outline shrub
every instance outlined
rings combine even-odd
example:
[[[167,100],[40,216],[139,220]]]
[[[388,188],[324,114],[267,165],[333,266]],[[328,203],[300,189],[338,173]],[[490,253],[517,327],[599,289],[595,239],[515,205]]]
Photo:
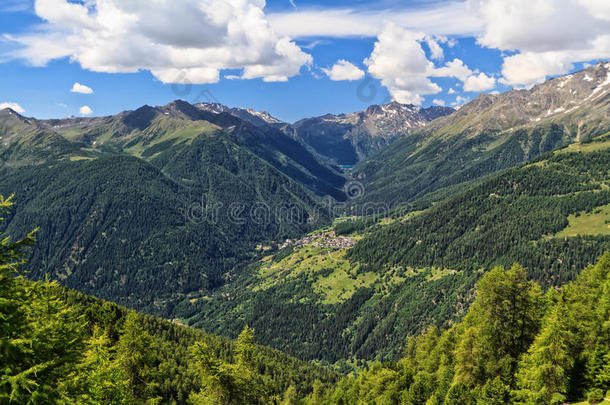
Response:
[[[593,389],[588,393],[587,398],[589,402],[593,404],[596,403],[602,402],[604,399],[604,394],[602,390],[600,389]]]

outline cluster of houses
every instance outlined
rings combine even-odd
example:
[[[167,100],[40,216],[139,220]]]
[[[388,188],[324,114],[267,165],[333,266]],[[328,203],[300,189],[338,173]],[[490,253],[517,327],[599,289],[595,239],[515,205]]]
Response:
[[[355,242],[353,238],[346,236],[336,236],[334,230],[326,233],[309,235],[297,240],[286,239],[282,244],[278,244],[279,249],[285,248],[289,246],[298,247],[308,246],[317,247],[321,247],[339,249],[346,249],[354,246]]]

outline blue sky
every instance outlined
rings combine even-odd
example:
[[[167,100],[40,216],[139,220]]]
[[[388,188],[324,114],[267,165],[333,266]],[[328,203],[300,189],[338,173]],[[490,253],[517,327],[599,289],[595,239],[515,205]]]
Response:
[[[96,1],[38,0],[35,9],[33,0],[5,0],[0,7],[0,103],[16,103],[28,117],[46,118],[80,115],[82,106],[88,106],[94,115],[109,115],[146,104],[161,105],[178,98],[191,102],[217,101],[227,105],[264,110],[279,118],[290,122],[309,116],[356,111],[394,99],[424,105],[459,105],[483,92],[502,92],[514,87],[528,87],[550,76],[567,73],[590,63],[610,56],[610,12],[578,4],[579,0],[549,0],[544,8],[545,0],[530,0],[540,6],[540,14],[532,20],[544,29],[530,28],[532,16],[518,9],[503,9],[502,0],[436,1],[354,1],[270,0],[263,6],[261,0],[213,0],[216,11],[223,2],[232,6],[232,15],[214,14],[217,21],[210,27],[195,21],[190,25],[186,20],[200,0],[174,0],[171,17],[166,9],[153,10],[117,8],[113,11],[161,22],[152,26],[137,26],[128,20],[110,23],[96,7]],[[574,34],[554,25],[563,18],[573,18],[579,11],[587,26],[576,26]],[[92,95],[69,91],[76,82],[93,89]],[[233,35],[225,33],[232,24],[244,25],[244,32]],[[348,64],[347,68],[332,76],[331,69],[339,60]],[[200,84],[184,85],[174,76],[184,70],[186,79]],[[291,43],[286,55],[276,49],[284,38]],[[261,22],[269,25],[246,39]],[[569,45],[561,36],[569,34],[575,39]],[[191,57],[193,48],[201,48],[201,56]],[[213,61],[208,55],[223,54]],[[557,39],[545,34],[557,32]],[[152,3],[142,1],[143,8]],[[100,43],[109,36],[111,42]],[[211,47],[219,52],[209,53]]]

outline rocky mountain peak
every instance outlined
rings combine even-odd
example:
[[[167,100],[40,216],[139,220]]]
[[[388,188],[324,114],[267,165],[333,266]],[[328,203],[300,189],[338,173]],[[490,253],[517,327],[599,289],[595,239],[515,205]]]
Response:
[[[215,103],[201,103],[194,105],[194,108],[216,114],[227,113],[259,127],[271,125],[271,126],[284,125],[284,122],[274,117],[266,111],[259,111],[249,108],[231,108],[219,103],[213,102]]]
[[[483,94],[461,107],[455,114],[434,122],[426,130],[433,133],[443,127],[445,132],[458,134],[467,129],[473,136],[483,131],[505,131],[542,124],[559,124],[564,127],[571,138],[580,139],[580,127],[584,125],[589,128],[607,119],[610,88],[610,63],[601,62],[576,72],[551,79],[527,89],[514,89],[501,94]]]
[[[220,103],[214,102],[211,102],[207,103],[199,103],[194,105],[194,107],[198,108],[198,109],[218,114],[223,113],[230,113],[230,108]]]

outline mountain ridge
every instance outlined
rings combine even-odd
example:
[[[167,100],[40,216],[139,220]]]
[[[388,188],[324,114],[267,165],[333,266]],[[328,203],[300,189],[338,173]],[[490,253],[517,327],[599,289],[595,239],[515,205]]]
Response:
[[[513,90],[497,95],[485,94],[466,104],[449,116],[441,117],[406,137],[399,138],[390,148],[386,148],[359,165],[353,172],[354,177],[363,183],[367,194],[356,204],[373,203],[386,203],[391,206],[409,203],[432,192],[479,178],[485,175],[526,162],[541,154],[576,141],[584,141],[610,130],[610,63],[601,62],[578,72],[552,79],[529,90]]]
[[[353,165],[386,147],[396,140],[425,125],[430,121],[448,114],[452,114],[455,110],[449,107],[434,107],[423,108],[410,104],[402,104],[395,101],[385,105],[372,105],[359,112],[335,115],[331,114],[299,120],[290,126],[284,127],[284,132],[308,145],[318,153],[339,164],[346,165]]]

